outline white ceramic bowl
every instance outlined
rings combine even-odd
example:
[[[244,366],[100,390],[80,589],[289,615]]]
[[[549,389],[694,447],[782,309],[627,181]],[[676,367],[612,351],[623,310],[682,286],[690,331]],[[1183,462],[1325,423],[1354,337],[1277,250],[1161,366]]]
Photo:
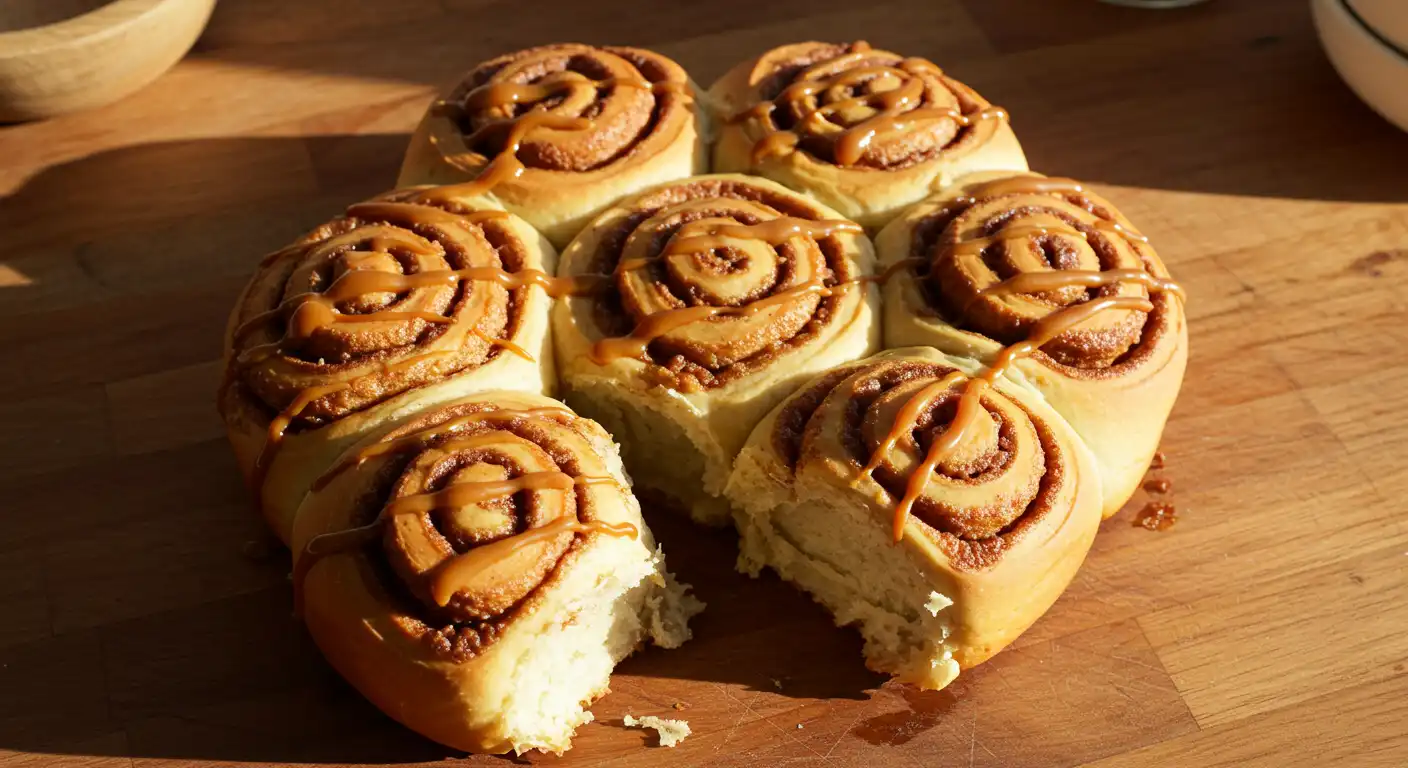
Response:
[[[1381,33],[1368,27],[1362,17],[1345,4],[1352,0],[1311,0],[1315,23],[1327,55],[1343,79],[1369,106],[1402,129],[1408,132],[1408,53],[1396,47]],[[1408,0],[1390,0],[1395,5],[1408,5]]]
[[[1364,23],[1401,51],[1408,51],[1408,3],[1403,0],[1349,0],[1349,5]]]

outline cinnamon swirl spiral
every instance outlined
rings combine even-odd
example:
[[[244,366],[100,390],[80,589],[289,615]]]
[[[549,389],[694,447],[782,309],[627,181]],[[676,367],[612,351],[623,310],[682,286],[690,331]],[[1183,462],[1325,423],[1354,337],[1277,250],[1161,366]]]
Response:
[[[926,688],[941,688],[963,669],[981,663],[1007,645],[1050,606],[1073,577],[1092,541],[1100,520],[1099,478],[1091,456],[1066,422],[1032,393],[1000,379],[973,400],[964,391],[977,374],[972,366],[928,348],[898,349],[822,374],[785,401],[758,426],[740,455],[727,489],[741,534],[741,567],[753,572],[769,566],[831,608],[839,624],[859,624],[868,667]]]
[[[371,429],[415,411],[483,388],[508,388],[539,392],[550,389],[554,380],[548,337],[550,274],[557,260],[552,247],[523,221],[500,210],[443,209],[405,202],[413,190],[354,205],[346,213],[263,260],[233,312],[226,335],[226,373],[218,403],[239,462],[271,527],[287,544],[297,506],[312,479],[344,448]]]
[[[499,391],[482,393],[442,404],[398,425],[377,430],[349,448],[315,483],[299,512],[294,536],[295,586],[307,628],[332,665],[374,703],[400,722],[442,743],[473,752],[566,750],[575,727],[592,718],[583,708],[605,692],[611,668],[648,638],[671,648],[688,637],[685,620],[701,607],[669,576],[641,516],[609,434],[542,395]]]
[[[863,42],[847,44],[808,42],[780,46],[736,66],[709,89],[722,114],[721,134],[714,150],[715,171],[756,173],[812,195],[868,228],[879,228],[905,207],[962,174],[984,170],[1026,170],[1026,161],[1004,111],[927,60],[874,49]]]
[[[1187,356],[1187,331],[1181,292],[1146,239],[1110,203],[1078,182],[1032,174],[992,174],[972,175],[901,215],[876,238],[883,268],[895,271],[885,286],[885,336],[887,346],[924,344],[954,355],[974,358],[1039,391],[1071,424],[1094,453],[1102,473],[1105,515],[1113,515],[1134,492],[1152,457],[1181,384]]]
[[[705,113],[696,103],[694,87],[678,63],[651,51],[625,47],[553,44],[513,52],[478,64],[429,109],[413,137],[400,173],[400,185],[434,184],[446,186],[427,195],[432,200],[487,198],[526,219],[558,247],[563,247],[590,218],[611,203],[648,186],[706,171],[708,161]]]
[[[878,291],[868,282],[873,274],[871,245],[858,226],[810,200],[764,179],[724,175],[697,177],[649,190],[604,212],[564,251],[559,276],[576,279],[595,274],[605,282],[602,292],[567,298],[554,309],[554,335],[567,401],[584,414],[597,419],[621,439],[628,467],[637,483],[660,490],[687,505],[698,521],[725,524],[728,509],[719,499],[734,456],[752,428],[771,407],[814,372],[877,350]]]

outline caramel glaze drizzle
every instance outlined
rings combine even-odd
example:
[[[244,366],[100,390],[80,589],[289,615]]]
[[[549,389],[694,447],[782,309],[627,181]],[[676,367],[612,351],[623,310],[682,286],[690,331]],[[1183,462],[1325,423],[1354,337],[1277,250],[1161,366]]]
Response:
[[[1059,177],[1011,176],[980,183],[969,189],[969,195],[956,198],[937,213],[948,212],[975,204],[979,198],[1018,194],[1055,194],[1080,196],[1083,209],[1097,217],[1096,229],[1120,235],[1131,241],[1147,244],[1149,240],[1146,236],[1117,222],[1108,221],[1100,214],[1095,203],[1086,197],[1087,189],[1084,184],[1071,178]]]
[[[974,378],[956,371],[921,389],[902,407],[889,431],[850,485],[855,486],[874,471],[904,435],[914,428],[923,412],[954,383],[967,379],[953,420],[931,444],[920,466],[908,478],[905,492],[895,508],[892,531],[895,543],[902,541],[905,525],[916,501],[922,496],[935,469],[961,442],[981,411],[981,397],[1020,359],[1030,356],[1045,344],[1103,311],[1120,309],[1148,312],[1154,308],[1152,302],[1142,297],[1106,296],[1075,306],[1065,307],[1037,321],[1026,340],[1002,348],[986,371]],[[1049,271],[1020,274],[982,290],[983,294],[997,295],[1051,291],[1070,286],[1095,287],[1130,282],[1142,283],[1151,293],[1168,293],[1184,300],[1186,293],[1176,282],[1136,269],[1117,269],[1100,272],[1083,270]],[[1084,186],[1071,179],[1028,177],[1012,177],[982,184],[974,189],[972,198],[960,199],[959,204],[972,204],[978,196],[1032,193],[1084,193]],[[995,236],[976,239],[949,246],[939,258],[978,253],[995,241],[1049,234],[1085,234],[1068,227],[1014,227]],[[1147,238],[1119,224],[1102,220],[1106,226],[1096,226],[1140,242],[1147,242]],[[902,266],[912,266],[923,259],[904,259],[886,269],[886,274]]]
[[[638,358],[644,355],[650,343],[673,330],[698,321],[718,316],[751,316],[770,306],[787,303],[809,295],[830,296],[854,283],[874,277],[854,279],[834,286],[827,286],[821,278],[815,278],[774,294],[737,306],[694,306],[662,310],[643,317],[628,336],[599,339],[589,351],[589,360],[598,365],[605,365],[620,357]],[[692,222],[680,228],[666,245],[659,258],[726,247],[731,239],[754,239],[778,246],[797,236],[818,238],[840,233],[862,233],[863,229],[853,222],[841,220],[811,220],[785,216],[751,225]],[[622,260],[617,266],[617,272],[641,268],[657,260],[653,258]]]
[[[815,239],[839,233],[862,234],[864,229],[859,225],[846,220],[814,220],[788,216],[752,224],[740,224],[693,221],[683,224],[666,244],[658,256],[621,260],[614,269],[617,274],[643,268],[669,257],[709,251],[726,247],[735,239],[754,239],[775,247],[782,245],[792,238],[801,236]]]
[[[393,453],[414,452],[441,438],[449,437],[472,425],[489,421],[542,418],[557,416],[575,418],[575,414],[563,405],[515,410],[502,409],[476,412],[456,417],[427,428],[394,439],[376,443],[363,448],[352,457],[330,468],[312,484],[311,490],[320,490],[343,472],[358,466],[370,459]]]
[[[429,312],[382,311],[363,314],[340,314],[336,305],[372,293],[399,293],[418,288],[456,284],[463,280],[495,283],[507,289],[537,286],[552,298],[590,293],[600,287],[600,276],[554,277],[540,270],[528,269],[511,272],[497,267],[475,266],[456,270],[436,270],[407,274],[353,268],[343,273],[320,293],[308,292],[291,296],[271,310],[256,315],[234,329],[235,344],[268,322],[287,317],[285,332],[278,340],[245,350],[236,358],[235,367],[251,366],[287,350],[290,345],[309,338],[318,331],[336,323],[390,321],[418,319],[437,324],[451,323],[454,318]],[[421,205],[385,202],[370,202],[349,206],[347,216],[371,221],[406,220],[423,225],[460,226],[504,219],[509,215],[502,211],[478,211],[460,215]],[[318,399],[347,390],[355,384],[354,380],[319,385],[302,390],[269,424],[266,439],[253,468],[251,483],[256,490],[261,489],[271,461],[293,420]],[[438,252],[412,243],[374,238],[369,243],[376,251],[389,252],[394,248],[424,255]],[[384,375],[401,372],[449,352],[434,352],[383,365],[378,373]],[[470,332],[478,338],[530,361],[534,359],[529,352],[511,340],[494,338],[476,328]]]
[[[520,177],[528,167],[516,156],[529,133],[539,128],[568,131],[587,131],[596,125],[590,118],[559,115],[536,109],[509,120],[492,122],[480,128],[465,139],[466,146],[472,146],[489,131],[499,129],[506,124],[510,126],[504,148],[481,169],[467,164],[457,155],[441,153],[447,162],[465,172],[478,174],[468,182],[437,187],[421,193],[417,199],[427,202],[446,202],[456,198],[483,195],[502,183]],[[500,109],[527,102],[539,102],[585,86],[601,89],[619,87],[647,90],[656,95],[665,94],[688,95],[688,84],[674,81],[651,82],[642,79],[612,77],[596,80],[569,71],[549,75],[535,83],[489,83],[471,90],[461,104],[439,101],[433,108],[455,112],[470,110]]]
[[[525,490],[549,490],[566,491],[578,487],[620,484],[610,476],[572,476],[556,470],[530,473],[504,480],[456,483],[438,491],[416,494],[397,499],[384,506],[373,521],[363,526],[319,535],[309,540],[297,562],[293,575],[297,613],[301,614],[302,586],[313,565],[325,557],[353,550],[376,540],[389,520],[401,514],[423,514],[437,509],[461,507],[510,496]],[[447,605],[454,594],[469,585],[477,574],[519,547],[568,532],[579,533],[597,532],[624,538],[639,538],[639,529],[631,523],[582,522],[565,515],[537,528],[527,530],[449,558],[431,575],[430,592],[436,604],[441,607]]]
[[[431,592],[435,603],[442,607],[448,604],[455,593],[472,583],[475,576],[519,547],[550,539],[567,532],[582,534],[596,532],[619,538],[639,538],[639,532],[636,526],[630,523],[613,524],[600,521],[581,522],[573,518],[563,516],[535,529],[473,549],[451,559],[439,568],[432,581]],[[591,480],[604,480],[615,482],[609,478],[577,478],[578,481]],[[594,484],[578,482],[579,485]]]
[[[1005,120],[1008,116],[1004,109],[990,106],[973,113],[965,113],[954,107],[931,107],[905,110],[922,101],[924,82],[909,76],[923,74],[939,78],[945,77],[941,68],[926,59],[915,57],[904,58],[898,66],[876,65],[847,69],[867,58],[872,48],[862,40],[854,44],[852,52],[808,67],[798,74],[795,80],[772,99],[762,101],[727,119],[732,124],[755,118],[770,131],[752,147],[752,162],[756,164],[770,156],[794,151],[802,138],[797,130],[775,130],[769,116],[780,104],[792,105],[830,89],[852,87],[872,78],[886,75],[904,78],[898,88],[854,96],[809,110],[796,122],[800,128],[814,128],[826,115],[861,106],[877,109],[878,113],[841,132],[832,147],[837,165],[852,166],[861,160],[875,137],[883,133],[900,131],[920,120],[948,118],[965,128],[986,120]],[[843,70],[828,77],[816,78],[821,70],[839,68]]]

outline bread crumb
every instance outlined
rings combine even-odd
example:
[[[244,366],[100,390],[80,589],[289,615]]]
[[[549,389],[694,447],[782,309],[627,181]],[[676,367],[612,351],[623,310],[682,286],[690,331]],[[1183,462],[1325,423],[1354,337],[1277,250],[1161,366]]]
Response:
[[[953,604],[952,600],[941,594],[936,591],[931,591],[928,599],[924,606],[933,616],[937,617],[938,613]]]
[[[783,684],[781,680],[775,678],[770,680],[774,687],[779,691],[783,689]]]
[[[687,706],[682,702],[675,702],[672,706],[672,708],[678,711],[684,710]]]
[[[689,736],[691,732],[687,722],[683,720],[665,719],[653,716],[646,716],[638,718],[626,713],[623,719],[625,727],[634,727],[654,729],[658,732],[659,746],[672,748]]]
[[[803,725],[802,723],[798,723],[797,725],[796,723],[796,729],[801,730],[802,730],[804,726]]]

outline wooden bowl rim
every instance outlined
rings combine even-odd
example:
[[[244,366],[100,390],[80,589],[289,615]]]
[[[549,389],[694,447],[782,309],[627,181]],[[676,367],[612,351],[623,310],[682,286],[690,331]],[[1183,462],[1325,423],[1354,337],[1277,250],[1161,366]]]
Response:
[[[0,60],[17,58],[43,53],[56,48],[79,45],[114,33],[126,26],[137,22],[156,9],[170,2],[189,2],[189,0],[111,0],[102,6],[70,18],[31,28],[0,32]]]

